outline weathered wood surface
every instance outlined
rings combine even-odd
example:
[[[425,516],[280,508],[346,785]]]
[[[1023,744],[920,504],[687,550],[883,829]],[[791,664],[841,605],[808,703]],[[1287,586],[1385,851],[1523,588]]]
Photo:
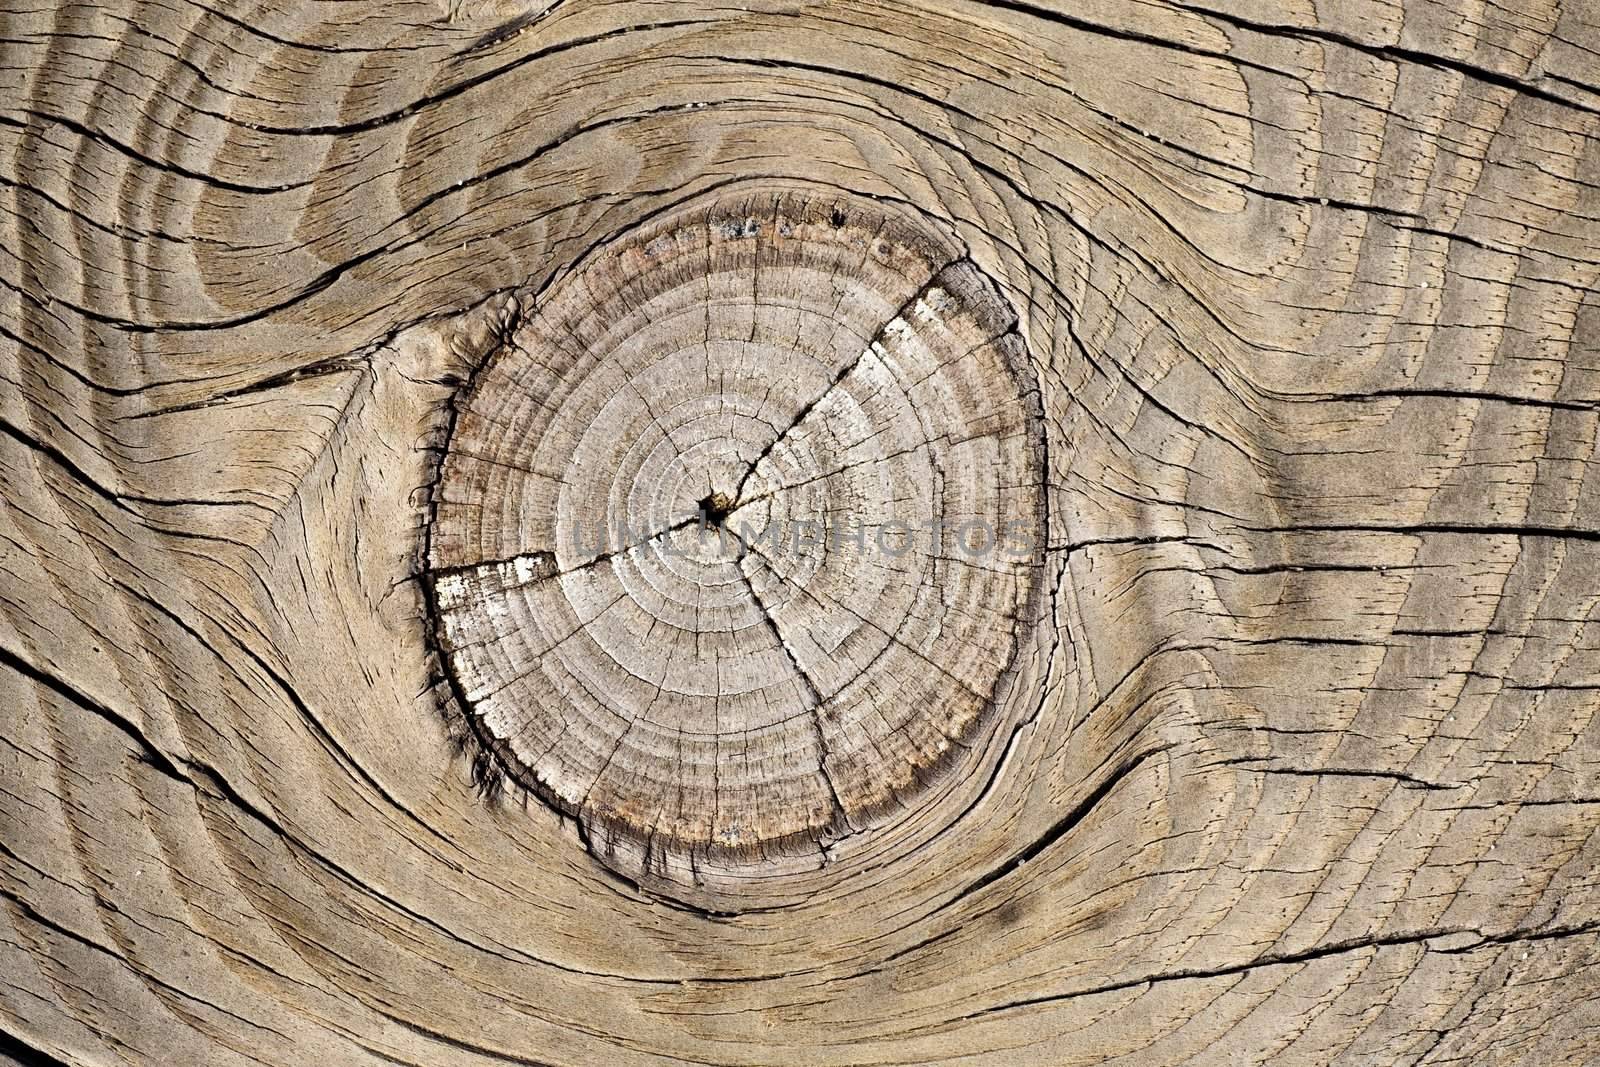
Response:
[[[539,297],[537,309],[482,362],[458,395],[431,499],[424,581],[452,718],[465,726],[490,789],[510,781],[574,817],[586,848],[616,871],[677,899],[740,912],[775,904],[784,872],[818,871],[826,883],[891,845],[927,847],[887,828],[915,809],[924,827],[950,823],[926,810],[932,783],[956,797],[1001,722],[1033,708],[1015,679],[1019,648],[1038,635],[1046,551],[1043,411],[1014,310],[955,242],[861,198],[766,191],[688,205],[609,245]],[[816,892],[818,878],[785,887],[791,899]]]
[[[1600,1056],[1600,723],[1600,343],[1600,7],[1593,3],[934,3],[408,2],[238,6],[164,0],[0,9],[0,709],[0,1059],[63,1064],[1587,1063]],[[451,469],[472,387],[534,336],[570,280],[676,210],[780,195],[906,219],[946,247],[892,307],[958,260],[1009,309],[1026,374],[982,387],[1040,437],[964,484],[1043,488],[1040,558],[973,581],[991,592],[969,640],[1015,629],[981,721],[954,756],[890,758],[854,779],[860,798],[821,801],[830,682],[806,691],[795,629],[744,604],[762,668],[783,675],[808,799],[734,845],[732,874],[630,869],[590,831],[650,836],[649,827],[553,810],[558,788],[483,749],[444,623],[454,569],[561,549],[530,540],[433,559],[452,486],[497,501],[508,485]],[[815,373],[786,378],[769,429],[699,434],[724,477],[703,492],[728,517],[789,418],[828,448],[846,446],[849,417],[810,418]],[[901,465],[847,499],[940,511]],[[877,461],[960,439],[884,417]],[[883,704],[950,727],[953,687]],[[551,446],[606,432],[577,406]],[[794,840],[878,821],[837,852]],[[634,641],[642,662],[669,662],[646,628]],[[817,360],[848,374],[859,351],[826,349]],[[796,776],[753,768],[749,796]],[[1015,439],[991,421],[966,437]],[[727,825],[680,825],[682,841]]]

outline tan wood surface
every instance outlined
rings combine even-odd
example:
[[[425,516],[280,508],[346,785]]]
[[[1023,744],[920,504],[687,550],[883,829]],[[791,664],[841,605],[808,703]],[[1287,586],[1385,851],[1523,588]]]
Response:
[[[8,3],[0,11],[0,1062],[88,1065],[564,1065],[1587,1064],[1600,1054],[1600,8],[1592,0],[1283,2],[463,1]],[[943,525],[904,556],[761,539],[765,528],[833,520]],[[973,554],[955,531],[964,522],[1026,530],[1024,550]]]

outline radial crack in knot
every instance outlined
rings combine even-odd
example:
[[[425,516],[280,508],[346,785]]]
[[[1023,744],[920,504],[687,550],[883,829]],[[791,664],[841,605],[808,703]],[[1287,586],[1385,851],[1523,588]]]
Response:
[[[578,820],[586,844],[608,864],[645,886],[773,876],[797,860],[888,825],[916,807],[931,783],[970,757],[977,735],[993,727],[995,695],[1017,652],[1018,624],[1042,586],[1044,533],[1043,432],[1016,314],[991,280],[946,237],[871,202],[785,192],[687,207],[603,247],[553,286],[460,395],[427,533],[435,638],[458,701],[499,772]]]

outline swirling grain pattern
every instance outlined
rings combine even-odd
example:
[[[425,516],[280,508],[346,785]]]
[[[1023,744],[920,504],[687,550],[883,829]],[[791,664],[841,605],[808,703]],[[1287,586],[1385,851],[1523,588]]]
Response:
[[[0,1062],[60,1064],[1493,1064],[1574,1065],[1600,1059],[1600,839],[1600,7],[1590,0],[1303,1],[469,0],[55,3],[0,8]],[[904,564],[813,550],[767,558],[720,537],[659,551],[700,513],[719,528],[831,516],[1035,522],[1035,552],[977,559],[942,541]],[[583,551],[571,524],[603,514],[646,538]]]

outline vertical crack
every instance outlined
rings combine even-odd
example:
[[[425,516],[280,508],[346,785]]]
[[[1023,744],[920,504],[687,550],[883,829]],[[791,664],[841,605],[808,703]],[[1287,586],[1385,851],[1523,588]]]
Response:
[[[836,821],[847,830],[853,831],[857,828],[851,823],[835,783],[826,763],[831,754],[822,725],[820,714],[825,700],[818,686],[805,669],[784,637],[769,607],[757,590],[750,576],[744,570],[743,564],[751,550],[742,537],[731,531],[727,531],[739,545],[739,552],[734,564],[769,630],[805,687],[810,699],[811,720],[819,751],[818,772],[828,787]]]

